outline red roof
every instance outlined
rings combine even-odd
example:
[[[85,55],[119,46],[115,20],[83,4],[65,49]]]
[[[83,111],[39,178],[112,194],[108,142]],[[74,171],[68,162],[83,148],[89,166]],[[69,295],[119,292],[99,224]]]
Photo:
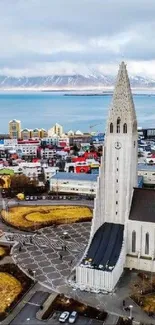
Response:
[[[37,140],[18,140],[18,144],[38,144],[41,143]]]

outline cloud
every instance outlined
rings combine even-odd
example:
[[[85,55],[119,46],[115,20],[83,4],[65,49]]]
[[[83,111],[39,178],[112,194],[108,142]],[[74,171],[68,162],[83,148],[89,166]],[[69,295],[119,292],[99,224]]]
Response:
[[[0,57],[0,74],[21,75],[33,75],[57,73],[88,73],[92,68],[107,74],[115,74],[119,63],[123,58],[127,62],[131,74],[144,74],[155,78],[155,43],[154,32],[155,24],[154,20],[155,6],[155,0],[132,0],[128,1],[116,0],[108,0],[106,3],[102,0],[43,0],[6,0],[0,0],[0,10],[1,14],[0,25],[0,42],[1,46]]]

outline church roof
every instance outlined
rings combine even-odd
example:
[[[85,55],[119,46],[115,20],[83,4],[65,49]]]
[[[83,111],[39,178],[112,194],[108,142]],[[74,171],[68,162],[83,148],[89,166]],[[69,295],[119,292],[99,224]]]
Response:
[[[83,265],[104,271],[112,271],[116,264],[120,255],[123,239],[124,225],[118,224],[108,223],[106,222],[97,230],[92,240],[91,244],[87,253],[86,257],[83,259],[81,264]]]
[[[112,104],[110,112],[110,115],[119,117],[126,116],[130,116],[134,122],[135,119],[136,121],[136,114],[131,91],[130,83],[126,66],[124,62],[123,61],[120,65],[117,78],[113,96]]]
[[[134,190],[130,212],[129,219],[132,220],[144,222],[151,222],[155,223],[155,191],[154,189],[136,188]]]

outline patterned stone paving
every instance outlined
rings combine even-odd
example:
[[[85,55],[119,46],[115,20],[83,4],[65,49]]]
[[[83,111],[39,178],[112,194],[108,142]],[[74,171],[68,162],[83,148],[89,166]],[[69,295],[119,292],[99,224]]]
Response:
[[[37,233],[33,235],[17,233],[13,233],[9,234],[11,240],[19,242],[18,246],[14,247],[13,253],[13,257],[16,263],[20,266],[25,270],[30,270],[34,271],[34,275],[36,280],[40,281],[43,285],[47,286],[53,290],[57,291],[61,291],[61,287],[63,288],[67,281],[72,269],[76,264],[79,259],[83,254],[88,242],[91,224],[89,222],[82,223],[61,225],[57,227],[52,227],[44,228]],[[68,232],[65,240],[64,233]],[[21,246],[21,251],[19,251],[19,246]],[[8,236],[5,237],[8,239]]]

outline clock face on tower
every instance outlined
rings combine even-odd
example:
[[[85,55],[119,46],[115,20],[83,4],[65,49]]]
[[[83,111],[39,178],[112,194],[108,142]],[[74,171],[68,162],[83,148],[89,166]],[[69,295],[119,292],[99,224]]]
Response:
[[[115,142],[115,149],[121,149],[122,146],[120,142]]]

